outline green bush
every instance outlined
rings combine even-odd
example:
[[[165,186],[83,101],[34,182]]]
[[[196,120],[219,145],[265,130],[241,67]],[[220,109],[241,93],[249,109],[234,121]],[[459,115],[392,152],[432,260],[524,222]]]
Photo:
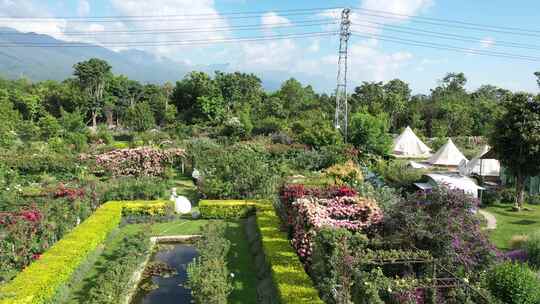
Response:
[[[130,108],[127,111],[125,121],[126,125],[133,130],[140,132],[148,130],[156,126],[155,118],[150,105],[148,102],[141,102]]]
[[[38,122],[38,125],[40,129],[40,134],[42,139],[47,140],[47,139],[59,136],[61,130],[61,126],[57,119],[51,115],[47,113],[47,114],[41,117]]]
[[[499,190],[500,199],[502,203],[513,203],[515,199],[516,193],[514,188],[512,188],[506,187],[501,190]]]
[[[35,304],[48,303],[54,296],[58,289],[66,283],[80,263],[104,241],[107,236],[120,222],[122,204],[118,202],[108,202],[97,209],[95,213],[61,240],[55,244],[37,260],[25,269],[9,283],[0,287],[0,294],[4,297],[0,299],[0,304]]]
[[[408,162],[403,160],[394,160],[388,161],[380,160],[375,166],[375,171],[384,178],[385,182],[390,186],[396,188],[402,188],[406,190],[413,191],[415,187],[414,187],[413,183],[420,181],[423,175],[427,171],[420,169],[415,169],[408,166]]]
[[[213,199],[224,199],[263,198],[271,196],[277,186],[279,176],[277,170],[269,160],[269,156],[262,146],[241,143],[231,146],[221,146],[211,142],[198,141],[190,145],[195,149],[187,148],[194,162],[194,166],[198,169],[202,176],[201,180],[198,185],[201,192],[206,198]]]
[[[343,260],[343,253],[340,245],[343,241],[348,245],[350,250],[357,252],[363,249],[369,240],[362,234],[353,234],[347,230],[342,228],[322,228],[316,235],[313,244],[313,251],[311,269],[312,276],[315,282],[323,300],[327,303],[337,303],[335,291],[337,290],[336,286],[339,286],[341,277],[337,268]]]
[[[255,212],[256,203],[251,201],[239,200],[201,200],[198,207],[202,217],[210,219],[234,219],[243,218],[247,217]]]
[[[525,264],[509,262],[505,262],[494,267],[486,277],[488,288],[495,297],[508,304],[537,304],[540,300],[540,283],[535,273]]]
[[[122,200],[155,200],[160,198],[164,198],[170,186],[173,186],[167,180],[151,177],[123,177],[112,180],[107,184],[106,189],[103,195],[103,201]]]
[[[482,199],[481,204],[485,206],[489,206],[499,202],[501,201],[501,196],[499,192],[490,190],[489,190],[482,192]]]
[[[266,260],[270,265],[272,274],[272,278],[277,287],[279,295],[279,301],[282,303],[293,303],[298,304],[302,303],[311,304],[322,304],[324,303],[319,297],[317,289],[314,288],[313,283],[307,274],[295,251],[292,247],[287,237],[286,233],[280,230],[281,223],[271,205],[266,206],[259,203],[257,214],[257,224],[261,234],[263,249]]]
[[[98,126],[96,137],[97,135],[97,139],[101,140],[103,143],[108,144],[112,143],[114,140],[113,141],[113,136],[111,132],[105,124],[102,124]]]
[[[540,194],[535,194],[537,195],[529,195],[527,199],[527,203],[534,205],[540,205]]]
[[[202,228],[201,232],[202,236],[197,242],[196,246],[199,253],[199,257],[189,264],[187,268],[188,278],[187,285],[191,290],[195,303],[200,304],[206,303],[219,304],[226,304],[228,296],[233,290],[231,279],[226,260],[231,244],[225,237],[226,224],[219,222],[211,222]]]
[[[87,292],[88,297],[84,300],[90,303],[112,304],[121,303],[130,287],[130,280],[133,273],[150,252],[150,242],[148,229],[144,229],[135,234],[126,236],[121,240],[116,249],[111,254],[107,255],[104,263],[99,268],[104,270],[97,273],[92,279],[92,283]]]
[[[523,245],[523,249],[527,252],[528,262],[537,269],[540,269],[540,232],[536,232],[529,235]]]

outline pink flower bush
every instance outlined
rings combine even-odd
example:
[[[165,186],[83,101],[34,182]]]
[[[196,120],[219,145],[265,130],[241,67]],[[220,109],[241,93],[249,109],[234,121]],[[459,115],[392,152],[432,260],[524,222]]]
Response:
[[[166,167],[173,164],[177,158],[186,156],[184,149],[167,149],[165,150],[148,147],[139,147],[141,148],[115,150],[95,156],[96,165],[105,171],[115,176],[162,176]]]
[[[323,199],[312,197],[307,197],[301,198],[292,203],[292,214],[296,215],[292,217],[293,231],[292,243],[299,255],[306,263],[310,262],[312,251],[312,239],[321,228],[328,227],[343,228],[353,232],[358,232],[374,224],[380,223],[383,218],[382,212],[375,201],[370,199],[353,196],[340,196],[329,199]]]

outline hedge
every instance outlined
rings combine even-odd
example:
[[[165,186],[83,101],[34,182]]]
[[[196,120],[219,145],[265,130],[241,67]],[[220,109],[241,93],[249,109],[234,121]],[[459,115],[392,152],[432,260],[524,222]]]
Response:
[[[212,219],[235,219],[244,218],[250,215],[255,213],[256,201],[236,200],[201,200],[199,203],[199,211],[203,218]]]
[[[272,278],[277,287],[280,298],[280,302],[286,304],[309,303],[322,304],[324,303],[319,297],[317,289],[314,287],[311,279],[306,273],[302,264],[284,232],[280,231],[281,222],[271,205],[257,204],[257,225],[260,230],[262,241],[263,250],[267,261],[270,265],[272,274]]]
[[[123,203],[122,211],[122,215],[125,216],[139,215],[146,216],[163,216],[168,214],[172,212],[172,206],[170,202],[164,201],[156,201],[152,203],[148,203],[147,201],[134,201],[130,202]]]
[[[124,202],[112,201],[101,205],[91,216],[56,243],[39,258],[20,273],[10,282],[0,287],[0,304],[36,304],[49,303],[61,286],[69,281],[74,271],[106,238],[110,232],[118,226],[121,220],[123,207],[132,205],[146,203],[142,201]],[[153,204],[153,201],[147,201],[146,204]]]

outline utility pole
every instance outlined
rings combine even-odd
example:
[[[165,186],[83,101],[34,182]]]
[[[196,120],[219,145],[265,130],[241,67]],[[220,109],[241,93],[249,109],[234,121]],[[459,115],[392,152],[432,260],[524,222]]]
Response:
[[[338,63],[336,95],[335,128],[340,130],[344,137],[345,141],[347,141],[348,123],[348,114],[347,91],[347,73],[348,51],[348,43],[350,35],[350,20],[349,18],[351,10],[348,8],[344,8],[341,13],[340,34],[340,42],[338,56],[339,56]]]

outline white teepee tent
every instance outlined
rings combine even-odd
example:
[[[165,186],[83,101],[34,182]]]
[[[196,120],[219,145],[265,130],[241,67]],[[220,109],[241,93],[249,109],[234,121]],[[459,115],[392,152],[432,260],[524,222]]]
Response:
[[[415,158],[429,157],[431,154],[431,149],[420,140],[416,135],[411,128],[407,126],[406,128],[394,141],[392,153],[397,156],[401,156]]]
[[[463,160],[467,161],[466,157],[465,157],[455,145],[450,137],[446,144],[443,145],[428,161],[431,165],[448,166],[459,166]]]
[[[463,171],[466,175],[477,174],[481,176],[500,176],[500,162],[495,159],[485,159],[481,158],[491,149],[488,145],[483,145],[481,152],[465,165],[460,171]]]

